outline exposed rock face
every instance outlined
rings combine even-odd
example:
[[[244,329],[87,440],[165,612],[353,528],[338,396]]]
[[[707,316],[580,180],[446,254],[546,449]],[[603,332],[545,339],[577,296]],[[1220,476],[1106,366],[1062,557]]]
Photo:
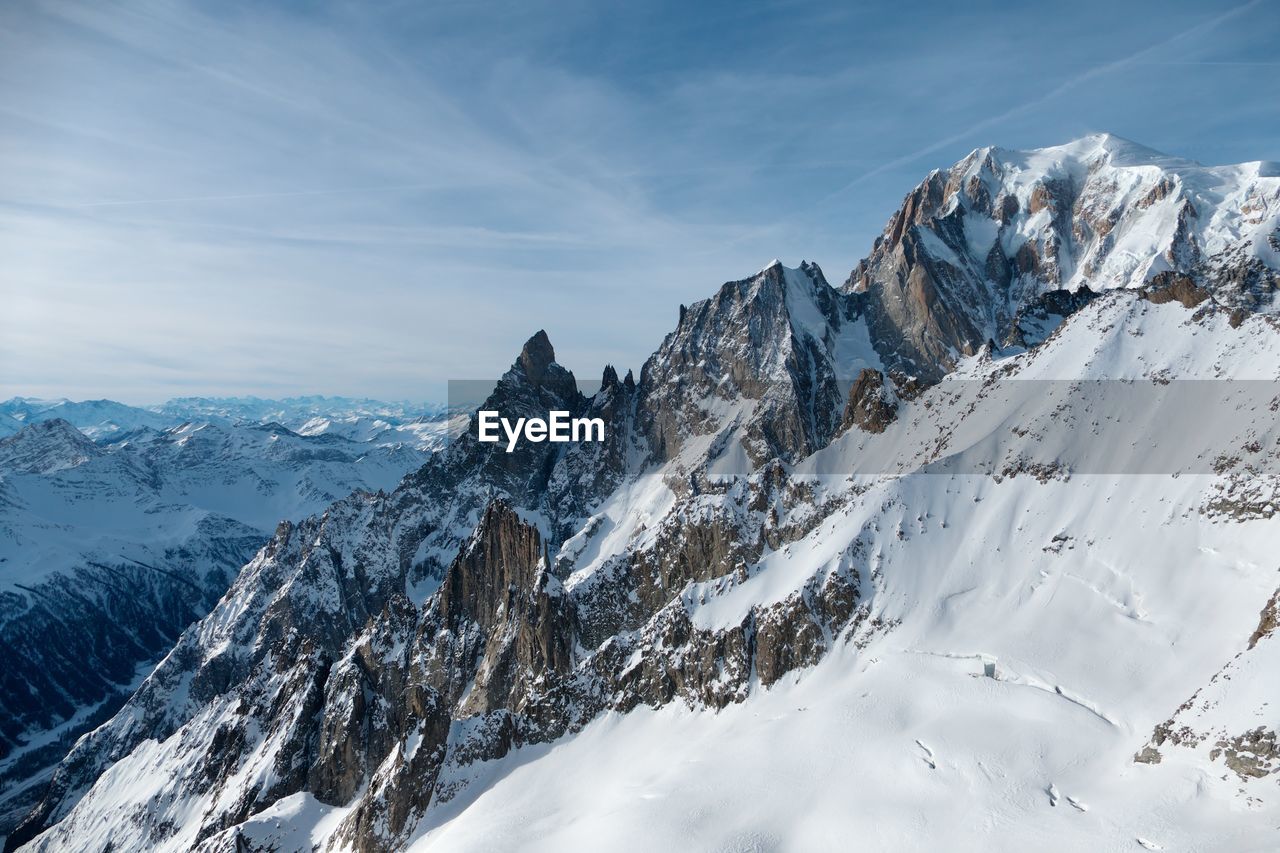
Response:
[[[1242,779],[1262,778],[1280,770],[1280,750],[1277,746],[1276,732],[1260,726],[1239,735],[1226,739],[1219,740],[1210,754],[1211,759],[1216,759],[1221,756],[1224,764]]]
[[[1020,313],[1046,292],[1057,290],[1136,288],[1163,274],[1173,290],[1153,281],[1152,294],[1194,306],[1211,294],[1224,306],[1270,311],[1280,275],[1262,260],[1280,225],[1280,181],[1263,164],[1210,168],[1170,158],[1112,136],[1102,134],[1060,147],[1028,152],[981,148],[945,172],[934,172],[908,196],[866,258],[851,274],[844,289],[866,295],[865,312],[883,362],[891,370],[934,382],[962,357],[974,355],[988,341],[1016,340]]]
[[[1047,291],[1034,299],[1018,311],[1003,345],[1026,347],[1036,346],[1041,343],[1067,318],[1086,305],[1098,295],[1083,284],[1074,292],[1063,289]]]
[[[1260,640],[1270,636],[1280,624],[1280,588],[1278,588],[1265,605],[1260,615],[1258,626],[1250,637],[1248,643],[1248,649],[1253,650]]]
[[[896,418],[897,405],[883,375],[878,371],[868,368],[861,372],[851,388],[842,421],[842,430],[855,426],[867,432],[880,433]]]
[[[776,262],[752,278],[725,284],[715,296],[684,311],[677,327],[643,367],[637,400],[637,426],[656,460],[673,459],[687,440],[722,426],[713,413],[712,400],[732,404],[747,398],[758,403],[735,428],[754,465],[773,458],[796,460],[826,445],[839,427],[843,403],[841,384],[851,381],[858,367],[879,363],[860,321],[861,299],[841,293],[828,285],[818,266],[804,262],[798,270],[788,270]]]
[[[520,367],[531,384],[538,388],[545,382],[562,396],[570,395],[577,389],[568,384],[569,374],[555,363],[555,353],[545,330],[540,330],[525,343],[517,360]]]
[[[1176,301],[1188,308],[1194,308],[1210,298],[1211,294],[1207,289],[1196,284],[1195,280],[1189,275],[1178,273],[1167,272],[1156,275],[1141,292],[1142,297],[1156,305]]]
[[[549,559],[537,529],[521,522],[515,511],[497,501],[487,508],[476,533],[450,568],[433,603],[443,624],[455,638],[482,641],[483,645],[475,644],[463,671],[471,672],[469,694],[450,698],[461,701],[460,712],[468,716],[505,708],[518,712],[535,688],[525,679],[550,677],[567,672],[573,664],[573,619],[560,607],[563,597],[560,582],[549,574]]]

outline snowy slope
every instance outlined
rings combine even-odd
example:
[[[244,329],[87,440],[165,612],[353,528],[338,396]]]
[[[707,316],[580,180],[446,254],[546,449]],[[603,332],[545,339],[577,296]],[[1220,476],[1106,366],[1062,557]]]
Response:
[[[723,593],[721,583],[698,586],[684,596],[696,625],[731,626],[752,608],[786,599],[863,537],[874,586],[870,617],[892,628],[841,644],[810,672],[796,673],[742,704],[716,710],[678,705],[603,717],[578,734],[459,770],[467,791],[426,817],[411,850],[558,849],[846,849],[850,837],[874,849],[1142,849],[1273,850],[1276,819],[1274,740],[1260,779],[1231,770],[1219,740],[1276,728],[1277,687],[1268,674],[1276,640],[1266,637],[1247,647],[1280,583],[1274,560],[1277,530],[1269,515],[1226,519],[1209,511],[1222,479],[1213,475],[1075,475],[1059,479],[915,474],[867,480],[808,536],[765,558],[753,577]],[[1194,359],[1219,365],[1226,376],[1280,370],[1280,337],[1260,319],[1215,347],[1180,306],[1151,306],[1124,301],[1073,319],[1055,347],[1014,359],[1025,373],[1113,374],[1123,366],[1135,378]],[[1134,761],[1155,728],[1198,689],[1197,704],[1174,718],[1202,730],[1194,752],[1167,745],[1160,764]],[[1133,352],[1131,336],[1140,327],[1161,345]],[[652,508],[630,504],[608,511],[621,519]],[[264,841],[279,836],[257,822],[246,836]],[[830,475],[818,480],[838,492],[851,487]],[[1276,437],[1269,412],[1256,423]],[[967,364],[972,373],[1010,366]]]
[[[78,466],[100,455],[101,451],[90,439],[62,418],[38,422],[8,438],[0,440],[0,470],[30,474],[49,474]]]
[[[1044,248],[1057,240],[1057,256],[1052,258],[1052,284],[1072,290],[1084,284],[1095,290],[1140,286],[1158,272],[1188,268],[1198,260],[1221,265],[1256,258],[1273,269],[1280,267],[1280,250],[1274,237],[1280,225],[1280,165],[1263,161],[1214,168],[1166,155],[1107,133],[1084,138],[1065,145],[1023,152],[990,147],[976,151],[949,172],[948,181],[989,194],[996,209],[1016,203],[1019,211],[1000,222],[968,207],[965,190],[951,196],[943,213],[964,210],[964,231],[973,257],[985,259],[997,238],[1006,257],[1015,257],[1024,244]],[[1054,219],[1069,214],[1074,227],[1068,241]]]
[[[22,421],[15,418],[6,412],[0,411],[0,438],[9,436],[21,430],[24,425]]]

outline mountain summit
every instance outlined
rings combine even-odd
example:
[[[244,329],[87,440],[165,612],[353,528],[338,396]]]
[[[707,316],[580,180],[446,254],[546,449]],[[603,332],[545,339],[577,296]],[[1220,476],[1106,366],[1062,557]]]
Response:
[[[0,468],[32,474],[48,474],[77,466],[99,455],[101,451],[93,442],[68,422],[60,417],[31,424],[10,437],[0,440]]]
[[[853,271],[843,288],[866,295],[868,317],[891,368],[932,381],[991,340],[1001,346],[1018,343],[1018,316],[1051,292],[1171,286],[1176,280],[1224,306],[1246,312],[1275,310],[1274,294],[1280,280],[1280,170],[1265,162],[1213,168],[1167,156],[1107,133],[1029,152],[980,147],[946,171],[934,171],[905,198],[868,255]]]

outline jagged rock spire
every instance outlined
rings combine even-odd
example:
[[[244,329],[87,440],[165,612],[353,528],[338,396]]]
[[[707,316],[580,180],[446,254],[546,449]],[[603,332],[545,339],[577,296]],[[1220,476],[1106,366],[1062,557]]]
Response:
[[[555,351],[545,330],[539,330],[524,344],[517,362],[523,370],[526,376],[535,384],[540,383],[550,366],[555,363]]]

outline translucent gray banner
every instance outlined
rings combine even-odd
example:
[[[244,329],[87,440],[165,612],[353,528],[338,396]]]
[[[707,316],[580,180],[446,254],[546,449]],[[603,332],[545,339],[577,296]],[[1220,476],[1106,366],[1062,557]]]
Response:
[[[1280,380],[1009,380],[947,380],[907,399],[888,389],[877,419],[855,418],[847,408],[850,383],[834,383],[822,393],[801,392],[791,383],[754,387],[748,397],[724,383],[690,382],[688,387],[641,397],[630,425],[606,423],[606,432],[631,428],[641,440],[651,433],[646,426],[660,419],[688,424],[679,446],[665,445],[665,458],[678,458],[713,475],[744,476],[759,468],[762,446],[784,457],[798,442],[777,425],[802,424],[810,454],[791,454],[796,472],[823,475],[863,475],[911,473],[1061,476],[1073,474],[1280,474]],[[448,383],[452,410],[474,414],[494,390],[495,380],[456,380]],[[579,384],[586,399],[599,392],[601,382]],[[475,417],[456,433],[477,432]],[[755,452],[734,452],[735,440]],[[791,444],[770,438],[788,434]]]

